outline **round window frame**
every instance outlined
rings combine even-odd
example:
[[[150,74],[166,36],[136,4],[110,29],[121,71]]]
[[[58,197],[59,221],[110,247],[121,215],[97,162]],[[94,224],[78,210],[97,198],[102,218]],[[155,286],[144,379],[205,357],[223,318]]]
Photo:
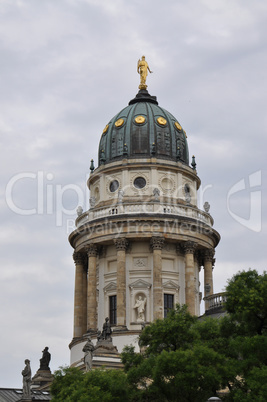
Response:
[[[114,193],[119,189],[120,185],[119,181],[117,179],[113,179],[115,180],[110,181],[109,185],[109,189],[110,193]],[[112,185],[115,185],[115,182],[117,187],[114,189],[112,189]]]
[[[133,181],[133,186],[136,187],[134,188],[138,190],[142,190],[146,187],[147,183],[146,179],[142,176],[137,176]],[[143,181],[144,185],[142,186],[138,186],[137,187],[136,182],[141,179]]]

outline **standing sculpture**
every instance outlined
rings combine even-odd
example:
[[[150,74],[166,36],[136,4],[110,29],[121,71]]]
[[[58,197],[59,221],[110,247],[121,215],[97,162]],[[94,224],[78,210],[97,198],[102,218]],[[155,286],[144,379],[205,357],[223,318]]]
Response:
[[[102,339],[109,341],[112,341],[111,335],[112,331],[111,326],[109,320],[109,319],[107,316],[105,319],[105,323],[103,324]]]
[[[31,373],[30,360],[26,359],[25,362],[25,367],[22,371],[23,381],[23,399],[31,399],[31,388],[30,390],[31,382]]]
[[[51,361],[51,355],[48,351],[49,348],[47,347],[46,346],[42,352],[43,354],[41,359],[40,360],[40,370],[48,370],[50,371],[49,365],[50,359]]]
[[[145,59],[145,56],[142,56],[141,61],[139,58],[137,66],[137,71],[140,75],[140,82],[139,89],[146,89],[147,88],[146,81],[148,73],[148,70],[151,74],[152,72],[149,67],[148,64]]]
[[[84,360],[86,371],[88,371],[92,370],[93,352],[94,350],[95,349],[90,337],[89,335],[87,342],[83,348],[83,352],[85,353],[84,358]]]
[[[146,298],[142,299],[142,298],[139,294],[138,300],[137,298],[134,307],[135,308],[137,309],[137,321],[141,321],[144,322],[145,320],[145,312],[146,302]]]

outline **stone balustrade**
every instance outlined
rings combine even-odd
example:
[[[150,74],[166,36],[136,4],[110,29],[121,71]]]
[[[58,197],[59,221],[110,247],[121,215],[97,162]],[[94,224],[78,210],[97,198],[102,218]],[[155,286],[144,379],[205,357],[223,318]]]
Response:
[[[227,299],[227,295],[226,292],[223,292],[214,294],[204,297],[203,301],[204,300],[207,303],[206,314],[211,314],[216,311],[223,311],[224,309],[224,303],[225,303]]]
[[[80,215],[76,220],[76,226],[77,228],[89,222],[91,222],[97,219],[106,217],[110,217],[113,215],[118,215],[145,214],[154,215],[159,214],[168,215],[172,215],[191,218],[195,219],[204,223],[211,227],[213,226],[213,218],[207,213],[198,209],[198,208],[190,206],[176,205],[160,204],[155,202],[153,203],[132,203],[118,204],[107,207],[97,208],[93,208],[86,212]]]

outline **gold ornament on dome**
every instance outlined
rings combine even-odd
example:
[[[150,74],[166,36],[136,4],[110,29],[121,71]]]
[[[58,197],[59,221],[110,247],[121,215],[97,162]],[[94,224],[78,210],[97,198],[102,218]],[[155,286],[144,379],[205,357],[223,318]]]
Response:
[[[141,116],[137,116],[135,119],[135,121],[137,124],[141,124],[145,122],[146,118],[145,120],[145,117]]]
[[[186,138],[187,138],[187,135],[185,130],[183,130],[184,133]]]
[[[146,81],[148,73],[148,70],[151,74],[152,72],[149,67],[148,64],[145,59],[145,56],[142,56],[141,61],[140,59],[138,60],[137,69],[138,74],[140,74],[140,82],[139,89],[142,90],[146,90],[147,87],[146,82]]]
[[[119,119],[115,122],[115,126],[117,127],[121,127],[123,125],[124,121],[125,120],[121,118]]]
[[[160,125],[165,126],[167,124],[167,120],[166,119],[162,117],[158,117],[157,120],[157,121]]]
[[[106,133],[109,127],[109,125],[106,125],[103,131],[103,134]]]
[[[180,124],[176,121],[175,123],[175,127],[180,131],[182,130],[182,128]]]

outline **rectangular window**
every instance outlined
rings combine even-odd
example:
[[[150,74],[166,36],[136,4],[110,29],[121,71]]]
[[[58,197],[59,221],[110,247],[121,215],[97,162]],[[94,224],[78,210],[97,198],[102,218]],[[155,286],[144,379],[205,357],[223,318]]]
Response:
[[[112,325],[116,325],[117,321],[117,300],[116,295],[109,297],[109,314],[110,324]]]
[[[170,310],[174,308],[174,295],[170,294],[164,294],[164,318],[165,318]]]

